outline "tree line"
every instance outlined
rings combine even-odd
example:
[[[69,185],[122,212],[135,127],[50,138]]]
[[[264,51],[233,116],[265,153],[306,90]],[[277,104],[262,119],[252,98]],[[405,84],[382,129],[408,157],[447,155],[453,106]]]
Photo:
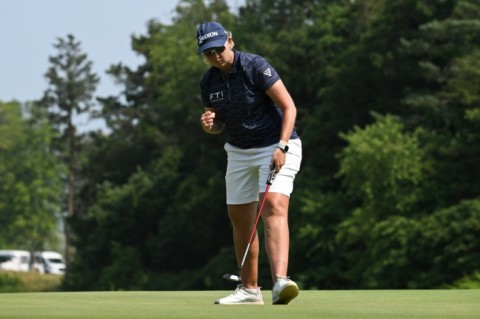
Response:
[[[0,102],[0,218],[10,231],[0,233],[0,244],[43,245],[59,216],[65,220],[72,256],[64,283],[65,289],[86,290],[140,289],[144,290],[219,289],[231,287],[220,275],[236,270],[230,224],[226,213],[224,179],[226,161],[223,146],[226,137],[203,134],[198,120],[203,108],[199,99],[199,81],[207,67],[196,54],[195,27],[201,22],[215,19],[232,31],[236,49],[261,54],[276,68],[294,98],[298,111],[297,128],[305,146],[302,167],[296,181],[290,209],[291,247],[290,274],[305,289],[408,288],[456,287],[479,280],[480,228],[480,3],[475,0],[428,1],[424,0],[333,0],[327,1],[249,0],[233,15],[224,1],[180,0],[172,24],[166,25],[150,20],[145,35],[132,36],[132,49],[146,61],[134,69],[114,63],[107,72],[122,88],[117,96],[95,97],[100,110],[91,110],[97,79],[73,34],[59,39],[46,76],[50,84],[41,100],[28,103]],[[84,112],[104,120],[110,132],[77,133],[70,117]],[[260,284],[269,289],[269,265],[263,252],[260,270]],[[24,236],[14,237],[20,230]]]

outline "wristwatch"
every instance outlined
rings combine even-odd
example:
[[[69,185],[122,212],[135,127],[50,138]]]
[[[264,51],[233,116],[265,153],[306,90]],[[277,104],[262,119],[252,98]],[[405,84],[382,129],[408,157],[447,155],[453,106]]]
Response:
[[[278,143],[277,148],[279,148],[283,153],[287,153],[289,149],[289,146],[287,145],[288,144]]]

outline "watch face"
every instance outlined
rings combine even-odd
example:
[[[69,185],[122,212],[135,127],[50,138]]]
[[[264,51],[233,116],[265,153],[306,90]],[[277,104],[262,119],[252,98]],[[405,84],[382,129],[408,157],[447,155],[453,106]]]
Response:
[[[281,149],[284,153],[288,152],[289,147],[287,146],[289,145],[280,144],[279,143],[277,147]]]

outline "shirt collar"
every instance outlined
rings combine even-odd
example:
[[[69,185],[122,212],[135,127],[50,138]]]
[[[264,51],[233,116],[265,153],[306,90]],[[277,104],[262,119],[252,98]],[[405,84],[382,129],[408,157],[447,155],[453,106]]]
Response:
[[[234,52],[234,59],[231,70],[230,69],[229,73],[236,73],[237,71],[237,67],[239,63],[240,54],[239,51],[235,50],[233,50]]]

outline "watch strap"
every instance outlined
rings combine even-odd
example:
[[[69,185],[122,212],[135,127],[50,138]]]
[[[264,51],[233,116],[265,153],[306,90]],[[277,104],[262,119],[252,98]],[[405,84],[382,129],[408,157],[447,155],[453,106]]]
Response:
[[[277,148],[281,149],[283,153],[289,152],[288,151],[289,148],[287,144],[282,143],[278,143],[277,146]]]

